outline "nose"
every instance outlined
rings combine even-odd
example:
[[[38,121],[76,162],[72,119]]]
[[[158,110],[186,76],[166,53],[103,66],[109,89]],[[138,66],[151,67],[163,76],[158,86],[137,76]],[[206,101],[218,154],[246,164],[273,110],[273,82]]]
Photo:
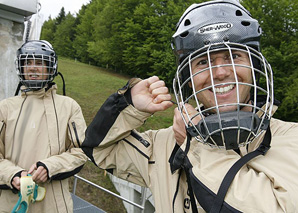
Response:
[[[30,63],[26,65],[26,69],[31,71],[35,71],[37,69],[35,63]]]
[[[218,57],[213,60],[213,66],[216,66],[212,68],[213,73],[213,77],[214,79],[223,80],[231,74],[231,67],[229,66],[224,66],[222,65],[226,64],[225,59],[221,57]]]

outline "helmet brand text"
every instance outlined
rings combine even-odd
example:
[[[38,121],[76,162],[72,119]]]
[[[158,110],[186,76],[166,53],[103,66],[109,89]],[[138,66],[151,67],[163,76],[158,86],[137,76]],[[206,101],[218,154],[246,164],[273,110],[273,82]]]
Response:
[[[24,49],[28,51],[33,51],[37,49],[34,47],[29,47],[31,46],[27,47],[24,47]]]
[[[216,23],[218,24],[213,24],[205,26],[199,29],[198,32],[200,34],[204,34],[215,33],[228,30],[233,27],[233,24],[229,23]]]

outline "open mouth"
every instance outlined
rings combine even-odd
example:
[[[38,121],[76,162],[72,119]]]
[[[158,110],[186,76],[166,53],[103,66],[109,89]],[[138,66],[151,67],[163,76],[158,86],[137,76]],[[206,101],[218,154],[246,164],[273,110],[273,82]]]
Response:
[[[215,92],[217,95],[221,95],[229,93],[230,91],[234,89],[235,85],[236,84],[229,84],[231,85],[226,85],[221,87],[217,87],[215,88]]]
[[[29,79],[33,79],[32,80],[40,78],[41,75],[35,74],[29,74]]]

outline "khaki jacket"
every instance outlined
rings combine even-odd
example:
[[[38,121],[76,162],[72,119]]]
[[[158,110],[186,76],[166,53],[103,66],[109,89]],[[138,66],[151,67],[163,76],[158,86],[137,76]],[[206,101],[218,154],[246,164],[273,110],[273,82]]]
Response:
[[[11,212],[19,197],[19,195],[12,192],[13,187],[11,184],[14,175],[23,170],[28,170],[34,163],[39,162],[47,167],[48,172],[49,182],[40,185],[46,188],[46,194],[44,200],[40,202],[30,203],[28,212],[73,212],[73,207],[67,178],[80,171],[87,158],[79,147],[84,137],[84,133],[86,126],[80,106],[72,99],[68,97],[56,94],[57,85],[53,85],[49,90],[42,89],[37,91],[23,92],[21,96],[11,97],[0,102],[0,203],[0,212]]]
[[[159,130],[150,130],[139,134],[135,129],[141,126],[150,115],[136,110],[129,102],[129,95],[118,92],[108,98],[86,131],[86,138],[82,145],[84,151],[96,165],[123,179],[149,188],[153,194],[156,212],[162,213],[167,212],[191,212],[190,199],[185,172],[181,169],[171,173],[169,161],[171,155],[180,149],[184,150],[185,143],[180,147],[176,145],[172,127]],[[271,212],[296,212],[298,208],[298,124],[272,119],[271,124],[272,137],[271,148],[265,156],[261,155],[251,160],[238,171],[226,195],[224,205],[231,212]],[[232,150],[220,150],[212,148],[192,140],[188,157],[193,167],[192,171],[198,182],[201,196],[197,201],[197,208],[199,212],[205,212],[212,203],[212,198],[217,192],[224,176],[234,163],[243,155],[257,148],[261,140],[255,141],[246,148],[241,149],[239,154]],[[129,85],[122,89],[129,91]]]

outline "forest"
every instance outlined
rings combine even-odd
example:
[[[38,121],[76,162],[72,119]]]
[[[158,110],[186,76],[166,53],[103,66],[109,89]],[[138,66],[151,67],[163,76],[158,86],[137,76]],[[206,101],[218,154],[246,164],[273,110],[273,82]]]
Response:
[[[175,26],[184,10],[193,3],[205,2],[202,0],[91,0],[88,4],[83,6],[77,14],[66,14],[63,7],[57,17],[49,17],[43,24],[41,35],[41,39],[47,40],[52,44],[58,55],[112,70],[121,74],[145,78],[149,76],[156,75],[165,81],[170,89],[176,68],[175,58],[171,48],[171,38],[175,31]],[[298,0],[239,0],[248,9],[254,18],[258,20],[262,28],[263,35],[261,39],[261,51],[272,67],[274,74],[274,86],[275,98],[281,102],[279,109],[273,116],[288,121],[298,121],[298,19]]]

